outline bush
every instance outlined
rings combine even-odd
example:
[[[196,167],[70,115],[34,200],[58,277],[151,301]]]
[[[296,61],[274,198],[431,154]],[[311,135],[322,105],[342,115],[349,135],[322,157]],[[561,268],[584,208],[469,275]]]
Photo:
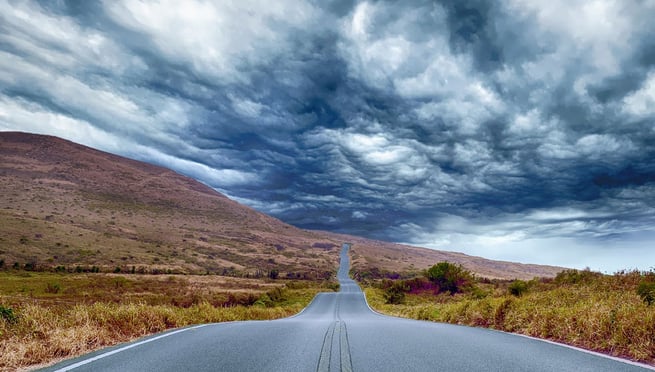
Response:
[[[508,290],[511,295],[518,297],[522,296],[522,295],[528,291],[528,283],[524,281],[520,280],[515,280],[509,285]]]
[[[438,292],[439,289],[437,285],[425,277],[419,277],[405,280],[405,282],[409,288],[409,292],[431,291]]]
[[[13,309],[0,305],[0,319],[2,319],[7,322],[11,323],[15,323],[17,321],[17,317],[13,311]]]
[[[58,283],[47,283],[45,291],[46,293],[55,294],[59,293],[61,289],[61,285]]]
[[[569,284],[590,283],[594,282],[598,278],[602,277],[602,274],[597,272],[592,272],[591,270],[587,269],[581,271],[573,269],[569,269],[558,273],[554,280],[558,284]]]
[[[460,265],[454,264],[447,262],[441,262],[428,269],[426,274],[429,280],[438,285],[440,292],[447,291],[453,294],[472,288],[473,279],[473,275],[467,270]]]
[[[655,301],[655,282],[643,281],[638,285],[637,293],[645,303],[649,306]]]
[[[389,285],[385,290],[383,296],[387,304],[400,304],[404,303],[405,299],[405,293],[410,290],[404,281],[395,281]]]
[[[67,271],[65,266],[61,265],[59,265],[55,267],[54,271],[58,273],[65,273]]]

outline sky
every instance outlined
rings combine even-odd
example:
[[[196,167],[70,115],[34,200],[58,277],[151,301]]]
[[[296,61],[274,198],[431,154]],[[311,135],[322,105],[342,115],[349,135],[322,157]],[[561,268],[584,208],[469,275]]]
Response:
[[[168,167],[203,182],[238,201],[299,227],[332,231],[503,260],[592,269],[610,273],[622,269],[648,270],[655,267],[655,32],[655,0],[370,1],[136,1],[0,1],[0,130],[15,130],[54,135],[106,151]]]

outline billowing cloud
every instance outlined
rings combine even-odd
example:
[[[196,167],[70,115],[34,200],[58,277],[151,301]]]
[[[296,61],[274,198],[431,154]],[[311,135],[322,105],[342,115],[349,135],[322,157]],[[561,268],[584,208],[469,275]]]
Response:
[[[642,266],[655,256],[646,247],[655,226],[655,36],[651,25],[655,12],[655,2],[582,1],[485,1],[432,2],[337,1],[222,2],[218,1],[150,2],[123,0],[102,2],[0,2],[0,130],[20,130],[57,135],[101,149],[170,167],[204,182],[240,201],[301,227],[331,230],[497,258],[614,270]]]

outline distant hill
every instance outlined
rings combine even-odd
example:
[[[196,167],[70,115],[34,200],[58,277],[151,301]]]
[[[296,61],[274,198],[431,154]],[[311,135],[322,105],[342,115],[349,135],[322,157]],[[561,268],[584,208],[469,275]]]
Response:
[[[330,275],[337,267],[338,249],[343,242],[353,242],[354,265],[357,270],[413,271],[423,269],[443,260],[460,263],[481,275],[500,278],[531,278],[535,276],[552,276],[563,268],[493,261],[461,254],[406,246],[323,232],[301,230],[229,199],[206,185],[168,169],[99,151],[55,137],[15,132],[0,132],[0,261],[6,268],[11,266],[86,270],[93,266],[102,271],[206,273],[229,275],[278,275],[282,277],[317,278]]]

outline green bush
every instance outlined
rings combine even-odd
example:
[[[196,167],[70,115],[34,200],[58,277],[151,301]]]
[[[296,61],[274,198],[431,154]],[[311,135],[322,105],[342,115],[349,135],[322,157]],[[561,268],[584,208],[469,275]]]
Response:
[[[460,265],[447,262],[441,262],[428,269],[426,275],[428,279],[439,286],[439,291],[442,292],[447,291],[453,294],[472,288],[474,276],[467,270]]]
[[[0,319],[2,319],[7,322],[12,323],[16,322],[17,321],[17,317],[15,313],[14,314],[13,309],[0,305]]]
[[[649,306],[655,301],[655,282],[643,281],[638,285],[637,293],[645,303]]]
[[[273,307],[274,303],[272,299],[270,298],[268,294],[264,293],[256,300],[254,304],[255,306],[266,307]]]
[[[400,304],[404,303],[405,299],[405,293],[410,289],[404,281],[395,281],[385,289],[383,296],[387,304]]]
[[[528,283],[522,280],[515,280],[509,285],[508,290],[510,294],[514,296],[519,297],[526,293],[528,290]]]
[[[598,278],[603,277],[601,273],[590,271],[592,270],[586,269],[581,271],[574,269],[569,269],[558,273],[554,280],[556,284],[569,284],[590,283],[594,282]]]

